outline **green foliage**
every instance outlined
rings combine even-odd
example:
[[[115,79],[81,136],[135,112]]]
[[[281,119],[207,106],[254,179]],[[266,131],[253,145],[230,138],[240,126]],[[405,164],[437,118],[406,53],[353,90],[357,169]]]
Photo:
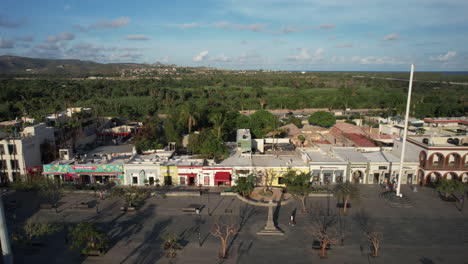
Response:
[[[171,233],[167,232],[161,236],[162,241],[163,239],[163,244],[162,242],[161,247],[168,251],[167,256],[170,257],[175,257],[176,253],[176,249],[177,250],[181,249],[180,240],[180,236],[174,233]]]
[[[283,181],[286,186],[288,193],[290,193],[293,195],[300,196],[304,196],[308,195],[311,191],[310,182],[310,177],[309,173],[303,172],[298,172],[294,170],[290,170],[285,174],[283,176]]]
[[[308,120],[310,125],[315,125],[323,127],[329,127],[333,126],[336,122],[336,119],[333,113],[322,111],[318,111],[309,116]]]
[[[360,192],[356,184],[353,184],[349,182],[344,182],[346,183],[337,184],[334,190],[334,192],[337,197],[337,199],[343,200],[344,204],[347,204],[349,200],[359,201],[360,197]],[[346,213],[346,206],[344,206],[344,210]]]
[[[214,131],[210,130],[205,130],[200,133],[196,134],[194,133],[190,135],[189,140],[188,149],[194,154],[198,154],[202,157],[212,159],[212,158],[217,159],[223,159],[227,157],[229,153],[222,139],[217,136]]]
[[[303,145],[306,139],[304,135],[298,135],[297,137],[301,143],[301,145]]]
[[[299,128],[303,127],[302,126],[302,121],[301,119],[296,117],[292,115],[290,116],[289,116],[287,120],[284,122],[287,124],[293,124],[297,126]]]
[[[244,197],[248,197],[251,194],[255,187],[256,178],[254,174],[250,174],[246,177],[238,177],[236,181],[235,180],[235,184],[232,188],[232,191],[236,192],[240,194]]]
[[[39,195],[48,201],[48,202],[56,207],[58,202],[62,196],[63,195],[63,191],[59,183],[57,183],[53,180],[49,179],[45,179],[47,180],[43,181],[39,188]]]
[[[11,188],[16,190],[19,191],[36,191],[40,190],[40,187],[44,184],[45,178],[40,176],[32,179],[26,180],[19,180],[10,184]],[[19,177],[22,178],[24,177]]]
[[[50,235],[60,230],[61,226],[58,225],[53,223],[49,223],[44,220],[45,219],[40,219],[36,217],[32,217],[27,219],[23,225],[24,236],[28,242],[29,243],[35,239],[39,239],[44,236]]]
[[[87,254],[94,250],[105,252],[108,244],[108,241],[106,235],[95,223],[87,222],[83,222],[69,229],[69,236],[72,242],[71,249],[81,249],[82,254]]]
[[[263,138],[269,132],[273,131],[274,129],[279,127],[279,121],[277,117],[269,112],[265,110],[259,110],[254,113],[255,114],[250,115],[248,123],[248,127],[245,127],[250,129],[254,137],[259,138]]]
[[[353,125],[357,125],[356,122],[355,122],[352,120],[347,119],[346,121],[345,119],[345,123],[352,124]]]
[[[111,193],[111,197],[115,199],[117,199],[124,198],[126,206],[132,207],[136,207],[140,205],[144,200],[148,198],[150,194],[148,190],[139,188],[135,186],[130,186],[132,187],[117,188],[113,188]]]
[[[438,183],[436,187],[436,190],[440,192],[445,194],[446,196],[455,193],[461,193],[463,192],[465,187],[464,184],[457,180],[450,180],[442,178]]]

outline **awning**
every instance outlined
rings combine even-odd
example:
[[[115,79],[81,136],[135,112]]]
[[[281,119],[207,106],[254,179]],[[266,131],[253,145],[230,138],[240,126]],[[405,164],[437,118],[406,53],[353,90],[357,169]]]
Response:
[[[230,182],[231,180],[231,174],[228,172],[216,172],[215,177],[215,182]]]

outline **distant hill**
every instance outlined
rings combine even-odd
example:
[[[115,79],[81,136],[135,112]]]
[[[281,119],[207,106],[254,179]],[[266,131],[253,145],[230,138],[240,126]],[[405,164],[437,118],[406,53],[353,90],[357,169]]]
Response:
[[[119,71],[125,69],[146,68],[151,67],[151,65],[131,63],[112,63],[106,64],[89,61],[84,61],[72,59],[43,59],[23,57],[14,56],[10,56],[0,56],[0,75],[67,75],[78,76],[98,74],[101,75],[111,75],[118,74]]]

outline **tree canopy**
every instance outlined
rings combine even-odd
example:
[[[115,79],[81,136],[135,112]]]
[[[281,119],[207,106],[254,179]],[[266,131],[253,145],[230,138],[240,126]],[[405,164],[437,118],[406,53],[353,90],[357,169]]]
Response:
[[[323,111],[317,111],[310,115],[308,119],[309,123],[309,124],[324,127],[329,127],[333,126],[336,122],[336,118],[335,117],[332,113]]]

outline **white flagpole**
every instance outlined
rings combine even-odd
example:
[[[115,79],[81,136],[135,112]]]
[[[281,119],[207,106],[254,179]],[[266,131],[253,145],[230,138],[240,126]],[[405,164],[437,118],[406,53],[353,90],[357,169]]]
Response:
[[[405,151],[406,142],[409,119],[410,104],[411,98],[412,88],[414,69],[414,64],[411,64],[411,69],[409,85],[407,102],[406,109],[405,120],[403,137],[401,155],[400,161],[400,165],[398,179],[396,194],[399,197],[401,197],[401,177],[402,179],[404,161]]]

